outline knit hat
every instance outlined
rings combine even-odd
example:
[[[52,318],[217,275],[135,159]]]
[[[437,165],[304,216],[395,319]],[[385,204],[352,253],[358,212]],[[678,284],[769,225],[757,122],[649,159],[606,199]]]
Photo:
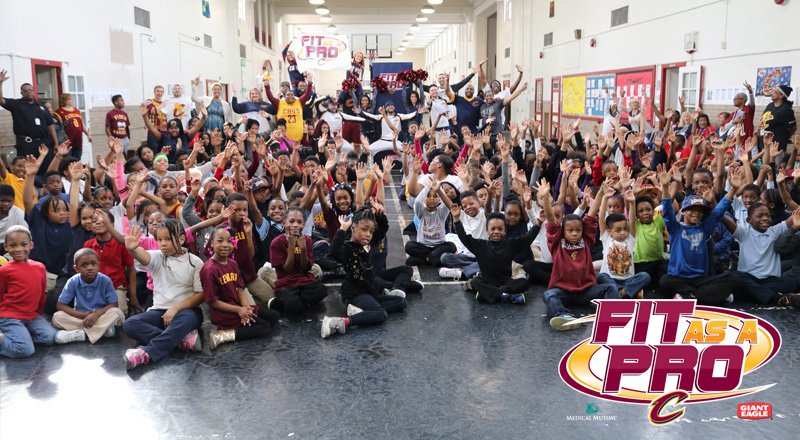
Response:
[[[789,96],[790,96],[793,90],[789,85],[780,85],[776,87],[776,90],[780,92],[787,100]]]

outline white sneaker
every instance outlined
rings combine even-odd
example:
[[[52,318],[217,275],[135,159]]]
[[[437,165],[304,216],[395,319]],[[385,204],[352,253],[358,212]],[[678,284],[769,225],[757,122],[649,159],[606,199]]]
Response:
[[[554,329],[558,331],[565,331],[572,330],[576,329],[580,327],[580,323],[572,323],[576,318],[569,314],[564,314],[554,317],[550,321],[550,326]]]
[[[104,337],[108,338],[112,338],[116,336],[116,327],[112,325],[106,331],[103,336]]]
[[[399,289],[387,290],[389,289],[384,289],[384,294],[390,296],[395,296],[400,297],[404,299],[406,298],[406,296],[405,292]]]
[[[56,332],[54,343],[58,344],[66,344],[68,343],[86,341],[86,335],[83,329],[79,329],[77,330],[61,330]]]
[[[441,267],[439,270],[439,277],[446,279],[460,280],[463,275],[463,270],[459,268],[453,268]]]
[[[347,308],[347,313],[348,317],[351,317],[360,313],[364,310],[360,308],[351,304],[349,304]]]
[[[333,317],[325,316],[322,321],[321,332],[321,336],[323,339],[328,337],[336,333],[345,334],[346,330],[343,318],[339,317]]]

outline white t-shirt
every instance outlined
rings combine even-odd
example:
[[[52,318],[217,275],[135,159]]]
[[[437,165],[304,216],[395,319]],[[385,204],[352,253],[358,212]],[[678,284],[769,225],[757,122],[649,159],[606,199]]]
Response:
[[[740,223],[732,235],[740,244],[740,250],[737,271],[748,273],[761,279],[771,276],[781,276],[781,264],[780,257],[774,250],[774,243],[782,233],[788,230],[787,222],[782,222],[762,232],[755,231],[749,223]]]
[[[435,128],[449,128],[449,120],[447,116],[448,115],[442,114],[448,111],[448,105],[446,101],[442,99],[431,100],[430,118],[432,118],[430,122],[432,125],[436,121],[440,114],[444,115],[439,119],[438,124]]]
[[[451,174],[447,175],[443,181],[452,184],[459,192],[459,193],[464,191],[463,181],[457,176]],[[417,181],[423,188],[428,186],[431,178],[431,174],[426,174],[419,177]],[[407,199],[408,206],[413,208],[416,197],[410,196]]]
[[[5,236],[8,229],[12,226],[16,225],[20,225],[29,228],[25,220],[25,214],[23,210],[16,206],[12,205],[8,215],[5,219],[0,219],[0,244],[4,244]]]
[[[194,293],[203,291],[200,278],[200,272],[204,262],[197,256],[187,252],[180,256],[167,258],[165,263],[165,255],[159,250],[148,250],[152,261],[146,266],[136,263],[137,269],[144,269],[151,273],[154,287],[153,292],[153,305],[149,310],[163,310],[194,295]]]
[[[546,231],[546,221],[533,241],[532,246],[536,246],[541,252],[541,262],[549,264],[553,263],[552,256],[550,252],[549,248],[547,244]]]
[[[734,217],[738,225],[747,224],[747,216],[748,218],[747,209],[743,203],[741,196],[734,197],[731,205],[734,213]]]
[[[635,238],[629,235],[625,242],[621,242],[613,239],[608,231],[602,233],[600,238],[603,245],[603,258],[600,273],[604,273],[609,275],[614,279],[626,279],[634,276],[634,270],[633,257],[635,245]]]
[[[188,123],[191,118],[191,112],[194,108],[194,104],[189,96],[182,96],[180,97],[171,97],[166,99],[160,110],[166,115],[168,120],[175,118],[180,119],[183,126],[184,130],[188,130]]]

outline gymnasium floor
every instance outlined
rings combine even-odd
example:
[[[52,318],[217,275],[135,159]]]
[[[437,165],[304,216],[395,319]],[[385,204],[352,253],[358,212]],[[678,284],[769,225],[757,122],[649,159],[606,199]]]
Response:
[[[585,396],[564,385],[557,372],[558,361],[568,349],[591,334],[588,326],[574,332],[558,333],[548,327],[540,288],[530,289],[527,306],[478,304],[462,291],[461,284],[439,280],[433,270],[421,270],[421,278],[428,283],[422,294],[409,295],[409,308],[379,327],[360,329],[322,341],[319,335],[320,319],[326,313],[343,316],[344,310],[333,286],[322,308],[297,320],[282,320],[278,334],[267,340],[238,342],[221,346],[212,354],[175,352],[157,365],[126,371],[120,354],[135,342],[123,336],[97,343],[38,348],[35,356],[24,360],[0,359],[0,439],[159,439],[478,438],[695,438],[703,434],[726,438],[795,438],[800,419],[797,378],[800,359],[800,312],[783,308],[742,309],[767,319],[781,332],[784,347],[768,365],[745,377],[742,386],[776,383],[774,387],[749,397],[687,407],[686,416],[671,425],[656,428],[647,421],[647,406],[614,403]],[[401,217],[393,198],[386,203],[391,225],[389,267],[404,261],[399,223],[406,222],[410,211],[403,208]],[[772,420],[747,421],[736,419],[736,404],[745,401],[772,402],[775,414]],[[590,403],[606,421],[569,420],[586,414]]]

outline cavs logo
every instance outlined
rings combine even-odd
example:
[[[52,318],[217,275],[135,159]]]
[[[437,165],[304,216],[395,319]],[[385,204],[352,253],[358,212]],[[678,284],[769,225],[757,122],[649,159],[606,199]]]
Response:
[[[740,397],[770,388],[773,384],[741,388],[743,377],[766,364],[778,353],[781,343],[780,334],[771,324],[755,316],[740,311],[697,305],[695,300],[597,300],[597,313],[580,319],[579,322],[594,322],[592,337],[578,344],[562,357],[559,367],[560,376],[565,383],[579,392],[603,399],[627,403],[649,405],[649,420],[657,425],[674,422],[684,415],[684,405]],[[677,408],[670,411],[668,405]]]

